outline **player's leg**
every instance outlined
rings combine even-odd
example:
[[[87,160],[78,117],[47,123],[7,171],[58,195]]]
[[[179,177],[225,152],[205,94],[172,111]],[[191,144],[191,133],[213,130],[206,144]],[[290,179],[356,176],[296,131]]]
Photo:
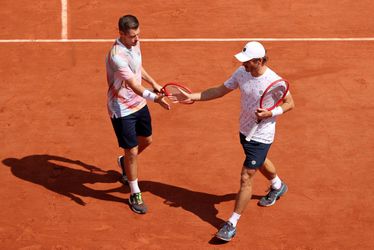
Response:
[[[138,213],[146,213],[147,209],[142,198],[140,189],[138,185],[138,162],[137,162],[139,154],[147,148],[151,144],[152,140],[152,134],[151,117],[147,106],[142,108],[142,109],[135,113],[136,119],[135,127],[136,141],[137,146],[129,149],[125,149],[125,168],[129,181],[128,181],[131,191],[131,195],[129,201],[131,205],[133,210]]]
[[[276,169],[273,163],[267,158],[266,159],[264,163],[262,167],[261,165],[260,171],[271,183],[268,194],[259,200],[258,205],[263,206],[271,206],[275,204],[276,200],[280,198],[288,189],[287,185],[279,178],[276,172]]]
[[[141,193],[140,189],[138,185],[138,164],[137,162],[139,149],[138,143],[136,127],[138,116],[137,111],[133,114],[123,117],[116,119],[112,119],[113,126],[115,130],[117,136],[118,142],[120,147],[124,149],[124,153],[125,157],[120,157],[119,160],[121,167],[125,170],[124,176],[128,179],[128,183],[130,187],[131,193],[130,197],[129,202],[133,211],[143,214],[147,212],[147,208],[142,199]]]
[[[145,214],[148,210],[142,198],[142,194],[138,184],[138,146],[129,149],[125,149],[125,169],[131,194],[129,200],[130,205],[133,211],[140,214]]]
[[[235,205],[234,211],[229,219],[220,229],[217,233],[216,237],[226,241],[230,241],[234,237],[236,233],[236,226],[239,219],[241,215],[244,211],[247,205],[251,198],[253,182],[253,178],[258,169],[262,166],[266,158],[270,145],[257,142],[253,141],[248,142],[243,134],[240,134],[240,141],[244,151],[246,157],[242,167],[241,176],[240,189],[237,195]]]
[[[132,181],[136,180],[138,177],[138,162],[137,164],[138,156],[138,146],[136,146],[129,149],[127,148],[124,149],[124,153],[126,157],[124,159],[124,164],[125,172],[129,182]]]
[[[137,155],[140,155],[142,151],[144,151],[152,142],[152,136],[145,137],[141,136],[138,136],[137,138],[138,144],[137,151]],[[126,153],[126,151],[125,150],[125,154],[118,157],[118,164],[120,168],[121,168],[123,173],[121,182],[125,184],[128,183],[128,178],[125,171],[125,164],[126,166],[125,159],[125,155],[128,155],[129,157],[135,153],[131,152]]]
[[[241,173],[240,188],[238,192],[236,197],[234,210],[231,216],[228,221],[224,223],[220,230],[217,232],[216,237],[226,241],[230,241],[234,237],[236,233],[236,226],[239,220],[241,215],[244,211],[247,205],[251,199],[252,194],[253,178],[258,169],[251,169],[245,166],[243,166]]]
[[[240,215],[243,213],[249,201],[251,200],[253,183],[253,178],[257,170],[258,169],[250,169],[244,166],[243,167],[241,172],[240,189],[237,195],[235,203],[234,212]],[[236,222],[232,222],[236,227]]]
[[[124,149],[129,149],[137,146],[136,133],[135,126],[136,122],[136,118],[135,114],[131,114],[129,115],[124,117],[114,118],[111,119],[112,123],[117,139],[119,147],[123,148]],[[125,152],[124,150],[124,154],[118,157],[117,159],[117,163],[121,170],[121,182],[125,184],[127,183],[128,179],[126,175],[125,166],[125,158],[124,156]]]
[[[135,113],[130,115],[127,122],[131,124],[125,128],[128,132],[128,137],[131,137],[132,142],[129,142],[129,144],[138,146],[137,151],[137,155],[141,154],[152,142],[152,133],[151,118],[147,105],[140,110]],[[123,171],[122,181],[125,185],[128,179],[124,171],[125,167],[125,155],[123,155],[118,157],[118,164]]]
[[[270,181],[276,177],[277,176],[276,169],[273,163],[267,158],[266,158],[264,163],[262,167],[259,169],[262,174]]]

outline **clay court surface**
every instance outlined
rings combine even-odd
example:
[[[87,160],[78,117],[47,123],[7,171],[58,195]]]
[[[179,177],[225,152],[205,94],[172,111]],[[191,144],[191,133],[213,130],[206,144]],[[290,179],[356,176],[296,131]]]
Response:
[[[89,42],[89,39],[114,39],[117,35],[116,23],[121,15],[132,13],[140,19],[142,38],[356,38],[373,37],[374,18],[370,18],[374,9],[372,1],[214,1],[123,1],[68,1],[68,39],[88,39],[80,42],[0,42],[0,249],[374,249],[373,185],[374,107],[371,101],[374,95],[374,41],[312,41],[262,41],[270,56],[269,66],[290,82],[296,108],[278,119],[276,139],[268,155],[276,165],[280,176],[289,185],[289,192],[272,207],[264,208],[257,206],[258,199],[265,194],[268,184],[261,174],[256,175],[252,200],[239,221],[237,235],[230,243],[224,244],[212,238],[220,225],[231,215],[238,186],[243,155],[238,136],[239,95],[238,90],[218,100],[190,105],[173,105],[169,112],[149,102],[153,120],[154,144],[139,157],[139,179],[144,199],[149,207],[149,214],[139,216],[131,211],[127,201],[130,190],[118,181],[120,174],[115,159],[120,153],[106,110],[106,82],[104,58],[112,42]],[[163,42],[155,40],[142,42],[143,65],[158,82],[179,81],[198,91],[226,80],[240,64],[233,57],[247,41],[217,42]],[[0,2],[0,39],[61,39],[61,1],[5,1]]]

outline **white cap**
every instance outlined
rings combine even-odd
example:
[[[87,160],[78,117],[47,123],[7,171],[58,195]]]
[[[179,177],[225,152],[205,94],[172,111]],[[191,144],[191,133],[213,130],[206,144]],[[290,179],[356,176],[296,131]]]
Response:
[[[241,52],[235,55],[236,59],[240,61],[240,62],[244,62],[248,61],[252,59],[263,58],[265,55],[265,49],[261,43],[254,41],[247,43]]]

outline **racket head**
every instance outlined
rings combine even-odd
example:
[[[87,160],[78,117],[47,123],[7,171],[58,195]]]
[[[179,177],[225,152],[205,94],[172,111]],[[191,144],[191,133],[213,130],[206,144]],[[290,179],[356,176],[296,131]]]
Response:
[[[172,101],[175,102],[185,104],[191,104],[195,102],[191,100],[178,100],[178,95],[182,95],[182,91],[189,94],[193,92],[187,87],[179,83],[170,82],[170,83],[165,84],[161,90],[162,93]]]
[[[279,105],[287,95],[289,88],[289,82],[285,79],[278,79],[270,84],[265,90],[260,99],[260,108],[266,109],[270,111]]]

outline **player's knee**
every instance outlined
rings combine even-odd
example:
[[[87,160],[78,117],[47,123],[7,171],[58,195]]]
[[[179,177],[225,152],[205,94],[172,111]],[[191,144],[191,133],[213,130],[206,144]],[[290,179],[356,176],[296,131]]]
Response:
[[[145,141],[146,146],[147,146],[151,145],[153,141],[152,137],[147,137]]]
[[[150,137],[140,137],[139,140],[139,145],[141,148],[145,148],[149,146],[150,144],[151,146],[151,144],[153,140],[152,141],[152,136],[148,136]]]
[[[126,149],[125,152],[126,157],[133,158],[137,157],[138,153],[138,146],[134,147],[130,149]]]
[[[251,179],[250,175],[249,175],[246,173],[242,173],[241,176],[241,186],[243,187],[247,187],[251,186]]]
[[[245,167],[243,167],[241,174],[241,187],[251,187],[253,178],[257,170],[255,169],[249,169]]]

